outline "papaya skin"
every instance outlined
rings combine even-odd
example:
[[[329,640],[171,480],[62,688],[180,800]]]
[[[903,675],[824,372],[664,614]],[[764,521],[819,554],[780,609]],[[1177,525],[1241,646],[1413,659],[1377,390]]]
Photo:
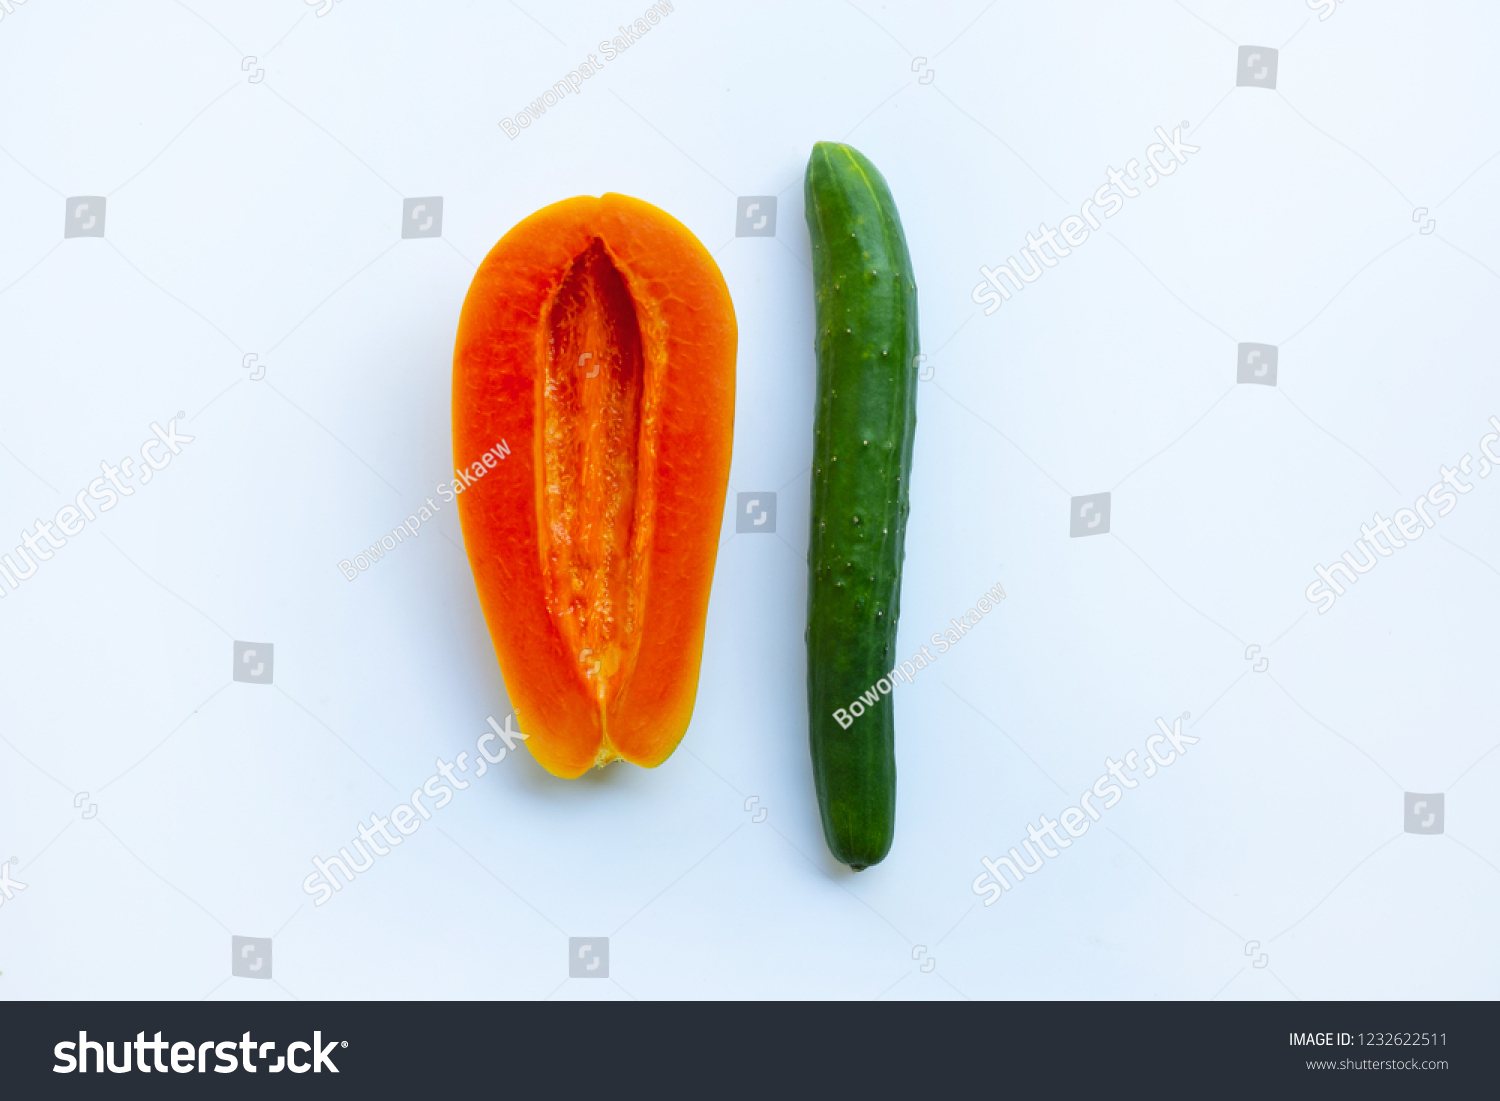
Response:
[[[455,466],[462,471],[503,439],[511,452],[458,494],[459,515],[478,595],[524,744],[547,771],[568,779],[618,759],[653,768],[668,758],[686,733],[694,705],[732,450],[737,324],[726,284],[710,254],[685,226],[658,208],[626,195],[573,197],[543,208],[510,229],[480,265],[465,299],[455,344],[452,403]]]

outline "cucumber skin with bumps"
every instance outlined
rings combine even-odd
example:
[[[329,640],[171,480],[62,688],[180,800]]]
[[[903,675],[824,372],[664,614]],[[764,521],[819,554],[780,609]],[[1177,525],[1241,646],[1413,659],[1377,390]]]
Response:
[[[817,400],[812,475],[807,642],[810,749],[825,838],[832,855],[857,870],[885,859],[894,834],[896,781],[893,697],[883,694],[845,729],[834,716],[890,673],[894,662],[916,406],[917,294],[908,249],[896,207],[884,178],[866,158],[848,145],[820,141],[812,151],[805,178],[805,213],[811,239],[816,307]]]

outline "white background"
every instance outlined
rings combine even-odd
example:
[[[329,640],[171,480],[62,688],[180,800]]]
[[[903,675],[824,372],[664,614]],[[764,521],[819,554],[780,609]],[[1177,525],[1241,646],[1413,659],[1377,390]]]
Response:
[[[1038,4],[713,3],[689,0],[514,140],[498,127],[646,7],[642,0],[559,5],[343,0],[321,17],[300,0],[28,0],[0,22],[0,551],[182,410],[184,453],[0,600],[0,857],[25,887],[0,905],[0,997],[1494,998],[1500,991],[1500,803],[1493,669],[1500,654],[1500,485],[1487,480],[1319,616],[1303,591],[1373,515],[1406,506],[1477,445],[1500,406],[1493,319],[1500,282],[1500,125],[1494,4],[1346,1],[1326,21],[1300,0]],[[624,765],[564,782],[515,753],[322,908],[301,890],[313,855],[330,855],[509,711],[450,503],[424,533],[351,583],[335,568],[418,507],[448,473],[451,341],[473,266],[512,224],[552,200],[613,190],[648,199],[681,219],[716,253],[741,329],[732,491],[778,492],[778,531],[737,536],[727,507],[696,714],[679,752],[655,772]],[[825,854],[806,754],[803,635],[813,309],[800,176],[813,141],[848,139],[888,176],[913,252],[931,380],[921,382],[901,629],[909,652],[999,580],[1010,598],[896,698],[900,781],[896,843],[885,863],[855,876]],[[982,856],[1002,853],[1175,715],[1201,741],[993,907],[970,890]],[[991,317],[969,298],[979,274],[1076,209],[1117,168],[1185,120],[1197,153]],[[230,978],[230,935],[274,937],[273,980]],[[609,980],[567,979],[568,936],[610,936]],[[735,238],[736,196],[779,195],[776,238]],[[1069,538],[1070,496],[1113,491],[1110,534]],[[444,198],[443,239],[401,240],[402,197]],[[233,640],[275,645],[273,686],[231,682]],[[1239,341],[1279,345],[1278,385],[1235,385]],[[65,198],[107,196],[106,237],[63,239]],[[1235,86],[1239,44],[1280,49],[1277,89]],[[1443,835],[1404,832],[1406,792],[1445,794]]]

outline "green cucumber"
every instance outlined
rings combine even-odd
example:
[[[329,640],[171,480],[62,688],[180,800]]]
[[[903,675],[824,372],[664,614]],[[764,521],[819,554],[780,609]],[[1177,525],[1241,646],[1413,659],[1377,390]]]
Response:
[[[813,771],[826,843],[835,858],[859,871],[888,854],[894,834],[896,782],[893,699],[876,687],[893,670],[915,419],[918,334],[916,285],[901,221],[885,179],[867,158],[848,145],[821,141],[814,146],[805,175],[805,213],[811,239],[816,307],[817,402],[813,447],[807,632],[809,731]]]

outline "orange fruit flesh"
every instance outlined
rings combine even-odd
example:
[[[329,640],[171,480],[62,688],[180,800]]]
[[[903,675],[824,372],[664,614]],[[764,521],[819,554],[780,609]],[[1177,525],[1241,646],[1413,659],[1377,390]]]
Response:
[[[528,748],[550,772],[567,777],[619,758],[652,767],[668,757],[686,731],[694,703],[732,441],[736,325],[726,286],[713,260],[690,231],[655,207],[623,195],[569,199],[537,212],[509,232],[483,262],[466,299],[455,350],[453,415],[456,464],[462,469],[503,438],[512,451],[458,496],[466,546],[497,657]]]

